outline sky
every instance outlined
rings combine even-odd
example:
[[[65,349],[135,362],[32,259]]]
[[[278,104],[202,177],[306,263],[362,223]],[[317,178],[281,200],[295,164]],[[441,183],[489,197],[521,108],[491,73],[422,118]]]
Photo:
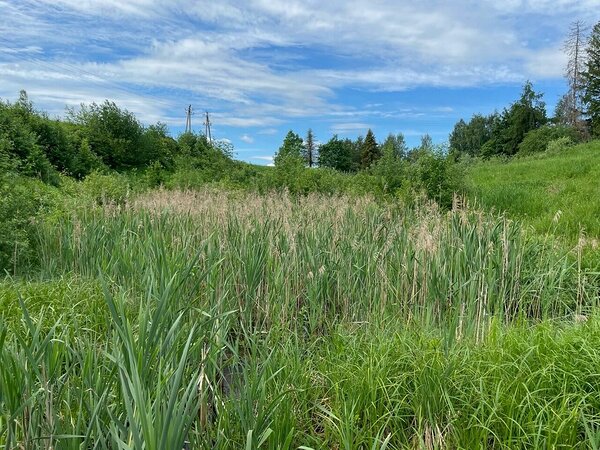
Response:
[[[24,88],[36,107],[60,118],[68,108],[108,99],[134,113],[145,124],[165,122],[175,138],[185,129],[185,109],[190,103],[196,112],[191,121],[194,131],[203,132],[203,111],[210,112],[213,138],[229,140],[234,146],[237,158],[259,164],[268,164],[290,128],[302,136],[312,127],[317,141],[325,142],[333,135],[355,138],[371,128],[380,142],[390,133],[403,133],[409,145],[417,145],[422,134],[429,133],[437,144],[446,142],[456,120],[501,109],[517,99],[525,81],[532,80],[535,90],[543,93],[550,114],[559,97],[565,92],[563,43],[571,21],[582,19],[591,25],[600,19],[600,0],[423,0],[244,0],[0,0],[0,98],[12,102]]]

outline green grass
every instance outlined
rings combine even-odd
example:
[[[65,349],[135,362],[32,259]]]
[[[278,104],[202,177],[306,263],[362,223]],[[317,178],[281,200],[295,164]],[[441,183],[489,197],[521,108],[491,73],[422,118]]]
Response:
[[[317,449],[600,448],[600,317],[596,314],[599,288],[591,270],[584,268],[552,239],[525,231],[519,222],[469,209],[445,212],[430,204],[409,208],[361,197],[259,195],[208,190],[196,192],[155,191],[124,205],[74,211],[70,218],[39,227],[40,272],[31,281],[7,279],[0,284],[0,446],[7,448],[182,449],[186,441],[193,449]]]
[[[541,234],[552,234],[564,237],[567,243],[572,246],[577,244],[582,232],[586,238],[586,246],[597,249],[600,236],[600,141],[593,141],[566,150],[558,154],[544,154],[504,161],[490,161],[478,163],[469,169],[467,175],[470,196],[485,207],[507,212],[510,217],[521,219]]]

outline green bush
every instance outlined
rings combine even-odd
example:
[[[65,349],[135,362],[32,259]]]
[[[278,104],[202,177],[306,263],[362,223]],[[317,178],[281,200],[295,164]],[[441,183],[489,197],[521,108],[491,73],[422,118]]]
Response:
[[[154,161],[146,170],[144,173],[144,182],[146,187],[152,188],[157,187],[163,185],[168,178],[168,172],[159,161]]]
[[[30,118],[33,114],[32,110],[24,104],[26,97],[19,103],[12,105],[0,101],[0,165],[20,173],[33,177],[39,178],[48,183],[57,185],[59,181],[58,173],[51,163],[38,141],[39,137],[29,122]]]
[[[518,155],[527,155],[546,151],[550,142],[562,138],[567,138],[573,142],[578,142],[579,138],[577,131],[571,127],[548,125],[531,131],[526,134],[523,140],[519,145]]]
[[[573,147],[575,143],[569,136],[564,136],[553,140],[549,142],[546,149],[547,153],[552,154],[560,153],[564,151]]]
[[[16,175],[2,175],[0,179],[0,272],[7,272],[14,275],[26,272],[36,261],[36,223],[42,220],[61,203],[61,195],[59,190],[38,180]]]
[[[418,158],[408,171],[408,179],[411,187],[411,191],[424,193],[429,199],[433,200],[443,207],[449,209],[452,205],[453,197],[456,192],[462,192],[464,189],[462,166],[454,162],[452,157],[438,149],[435,151],[427,151],[420,154]]]
[[[123,204],[129,196],[131,190],[129,180],[124,176],[116,173],[110,174],[103,174],[98,172],[94,172],[88,175],[82,183],[81,190],[84,197],[86,197],[99,205],[110,204]]]

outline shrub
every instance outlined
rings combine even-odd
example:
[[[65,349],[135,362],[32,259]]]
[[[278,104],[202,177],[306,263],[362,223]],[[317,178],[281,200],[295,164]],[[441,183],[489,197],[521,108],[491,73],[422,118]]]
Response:
[[[157,187],[164,184],[168,177],[168,173],[163,166],[159,161],[154,161],[146,170],[144,174],[144,183],[146,187],[152,188]]]
[[[564,136],[553,140],[548,143],[546,150],[549,154],[554,154],[562,152],[567,149],[571,148],[576,144],[569,136]]]
[[[578,142],[578,134],[576,130],[570,127],[564,126],[557,126],[549,125],[531,131],[526,134],[523,140],[519,145],[519,155],[527,155],[546,151],[550,142],[560,138],[567,138],[574,142]]]
[[[37,180],[21,176],[7,174],[0,177],[0,272],[6,271],[14,275],[27,271],[36,261],[36,247],[37,241],[36,224],[61,203],[60,191]]]
[[[130,112],[120,108],[113,102],[106,101],[100,105],[93,103],[89,105],[82,105],[79,111],[70,111],[70,120],[82,129],[83,136],[87,139],[93,153],[99,156],[108,167],[117,170],[122,170],[147,165],[153,158],[152,149],[148,144],[148,140],[144,139],[144,128],[134,115]]]
[[[90,199],[99,205],[114,203],[115,204],[124,204],[130,193],[130,186],[129,182],[125,176],[118,174],[102,174],[98,172],[94,172],[88,175],[82,183],[82,191],[84,196]]]
[[[428,151],[421,153],[409,171],[409,182],[413,192],[422,192],[430,199],[435,201],[441,206],[445,208],[451,208],[454,194],[455,193],[463,190],[463,171],[462,167],[454,162],[453,159],[439,149],[435,151]]]

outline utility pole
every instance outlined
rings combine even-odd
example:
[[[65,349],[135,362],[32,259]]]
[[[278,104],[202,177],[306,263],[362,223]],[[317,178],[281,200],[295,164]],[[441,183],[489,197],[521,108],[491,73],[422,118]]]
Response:
[[[192,126],[191,117],[193,114],[193,110],[192,105],[189,105],[186,109],[186,125],[185,132],[187,133],[191,133],[192,131]]]
[[[209,144],[212,143],[211,130],[211,124],[208,111],[206,111],[205,114],[205,123],[204,121],[205,129],[205,135],[207,139]]]

